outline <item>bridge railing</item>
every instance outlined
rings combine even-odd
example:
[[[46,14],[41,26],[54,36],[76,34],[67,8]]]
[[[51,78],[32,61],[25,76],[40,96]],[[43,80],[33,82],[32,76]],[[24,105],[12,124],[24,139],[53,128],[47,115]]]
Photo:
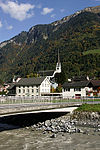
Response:
[[[25,103],[86,103],[93,102],[91,103],[98,102],[99,104],[100,100],[100,97],[96,98],[98,97],[68,97],[64,98],[60,96],[38,96],[30,97],[26,96],[28,97],[22,97],[10,96],[6,96],[4,97],[0,97],[0,104],[10,104]]]

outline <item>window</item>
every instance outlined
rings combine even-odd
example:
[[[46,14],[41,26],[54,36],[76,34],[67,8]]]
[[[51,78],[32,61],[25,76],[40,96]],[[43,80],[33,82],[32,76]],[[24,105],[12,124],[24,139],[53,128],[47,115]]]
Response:
[[[20,88],[18,92],[21,93],[21,89]]]
[[[29,89],[27,89],[27,93],[29,93]]]
[[[25,89],[23,89],[23,93],[25,93]]]
[[[68,88],[64,89],[65,93],[67,91],[70,91],[70,88]]]
[[[32,89],[32,93],[34,93],[34,89]]]
[[[36,89],[36,93],[38,93],[38,89]]]
[[[74,91],[81,91],[81,88],[74,88]]]

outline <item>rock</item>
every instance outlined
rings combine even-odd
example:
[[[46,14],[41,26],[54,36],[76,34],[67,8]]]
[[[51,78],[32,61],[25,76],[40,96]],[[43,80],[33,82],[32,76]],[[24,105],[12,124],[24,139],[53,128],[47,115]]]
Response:
[[[44,130],[47,131],[52,131],[52,128],[50,127],[48,127]]]
[[[53,134],[49,137],[52,138],[56,138],[56,134]]]
[[[54,133],[58,133],[58,130],[54,129],[52,129],[53,134]]]
[[[51,124],[50,120],[46,120],[44,124],[45,124],[46,127],[51,126]]]
[[[26,127],[26,129],[29,129],[29,127]]]
[[[83,130],[79,129],[77,129],[76,132],[79,133],[83,133]]]
[[[43,134],[46,134],[46,131],[43,131]]]

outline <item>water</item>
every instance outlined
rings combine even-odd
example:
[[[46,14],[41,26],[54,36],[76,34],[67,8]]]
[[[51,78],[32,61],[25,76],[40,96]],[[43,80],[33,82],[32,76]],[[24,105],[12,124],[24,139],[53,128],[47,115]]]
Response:
[[[88,128],[88,134],[78,133],[68,134],[70,133],[58,133],[55,139],[50,137],[52,133],[49,133],[43,134],[42,131],[33,131],[32,128],[22,128],[14,129],[14,126],[4,125],[4,131],[3,128],[3,124],[1,124],[0,129],[2,129],[0,133],[0,150],[100,150],[100,132],[94,132],[94,129],[92,128],[81,127],[81,129],[85,131],[85,129],[87,130]]]

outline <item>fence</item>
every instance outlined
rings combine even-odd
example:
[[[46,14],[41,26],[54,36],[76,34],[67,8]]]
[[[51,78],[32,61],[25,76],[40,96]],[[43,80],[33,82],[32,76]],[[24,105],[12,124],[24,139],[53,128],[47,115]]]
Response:
[[[37,103],[35,104],[42,103],[80,103],[78,104],[83,103],[93,103],[95,102],[100,103],[100,96],[99,98],[95,97],[70,97],[64,98],[61,96],[40,96],[28,97],[30,96],[24,97],[8,96],[4,96],[6,97],[0,97],[0,104],[15,104],[20,103],[18,104],[23,103]]]

